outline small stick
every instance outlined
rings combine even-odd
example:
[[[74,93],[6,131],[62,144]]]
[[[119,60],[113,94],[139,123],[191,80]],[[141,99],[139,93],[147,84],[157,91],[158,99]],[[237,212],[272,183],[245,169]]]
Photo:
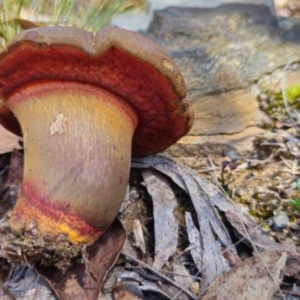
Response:
[[[199,299],[198,298],[188,290],[179,286],[177,283],[160,273],[148,265],[130,255],[125,252],[122,252],[123,256],[124,255],[131,260],[139,264],[145,268],[146,268],[152,272],[156,275],[173,285],[185,293],[191,298],[195,300]]]
[[[281,290],[282,293],[295,296],[300,296],[300,292],[294,291],[285,290]]]

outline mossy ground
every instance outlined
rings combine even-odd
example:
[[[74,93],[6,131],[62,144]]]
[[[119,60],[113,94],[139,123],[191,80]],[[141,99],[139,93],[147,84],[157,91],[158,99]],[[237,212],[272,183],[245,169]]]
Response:
[[[272,91],[266,91],[264,94],[265,97],[263,99],[259,98],[261,107],[265,113],[275,121],[277,121],[283,117],[288,117],[288,112],[285,104],[284,97],[285,96],[289,110],[294,110],[298,111],[300,108],[300,84],[297,84],[291,87],[290,87],[285,90],[285,95],[281,92],[276,93]]]

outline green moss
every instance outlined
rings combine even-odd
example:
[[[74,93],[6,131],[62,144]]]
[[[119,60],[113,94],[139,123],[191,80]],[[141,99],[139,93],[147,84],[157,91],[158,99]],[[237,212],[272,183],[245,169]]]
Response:
[[[268,99],[264,104],[263,110],[272,118],[276,118],[278,116],[275,114],[286,115],[287,115],[286,107],[285,106],[282,92],[276,93],[275,94],[273,91],[269,91],[265,93],[268,95]],[[299,110],[300,108],[300,84],[297,84],[291,87],[290,87],[285,90],[286,98],[287,101],[291,110]]]
[[[250,215],[254,217],[259,218],[261,222],[262,221],[265,220],[271,217],[272,216],[271,212],[267,211],[262,208],[256,210],[250,209],[249,211],[249,215]]]
[[[298,84],[294,86],[287,89],[286,92],[287,99],[291,105],[297,105],[298,109],[300,105],[298,99],[299,101],[300,95],[300,84]]]

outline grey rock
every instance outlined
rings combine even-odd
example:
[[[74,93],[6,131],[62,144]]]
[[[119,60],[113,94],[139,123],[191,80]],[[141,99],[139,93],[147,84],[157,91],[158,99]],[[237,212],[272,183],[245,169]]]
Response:
[[[262,76],[266,72],[273,70],[280,60],[286,62],[286,57],[290,58],[287,52],[291,52],[283,46],[276,19],[266,6],[233,4],[227,4],[214,9],[186,8],[170,8],[156,12],[148,31],[153,39],[162,46],[172,55],[182,71],[192,95],[206,95],[210,93],[217,93],[247,87]],[[283,57],[274,57],[274,53],[269,53],[273,48],[277,54],[284,53]]]
[[[155,10],[161,10],[168,7],[190,7],[213,8],[219,6],[223,4],[227,4],[234,1],[231,0],[183,0],[148,0],[143,11],[132,13],[124,13],[116,16],[111,19],[111,25],[129,30],[135,31],[142,30],[147,30],[151,21],[153,20],[153,15]],[[236,0],[233,2],[238,3],[249,4],[264,5],[269,8],[272,13],[276,15],[275,7],[273,0]]]
[[[284,229],[288,226],[289,220],[289,219],[286,213],[284,212],[280,212],[280,213],[273,217],[272,220],[272,226],[275,231],[279,231]]]
[[[177,63],[187,84],[189,98],[192,102],[195,110],[195,121],[191,132],[168,151],[173,155],[176,151],[176,156],[219,154],[232,150],[242,154],[254,150],[253,142],[256,136],[262,132],[261,125],[270,123],[270,119],[260,110],[257,98],[261,92],[265,92],[265,87],[272,87],[266,80],[259,80],[274,72],[279,74],[292,57],[296,63],[300,52],[300,25],[296,22],[291,22],[290,26],[282,26],[283,22],[278,23],[268,7],[260,5],[227,4],[213,9],[201,8],[170,8],[155,12],[153,21],[145,35],[164,47]],[[297,75],[299,71],[293,71]]]

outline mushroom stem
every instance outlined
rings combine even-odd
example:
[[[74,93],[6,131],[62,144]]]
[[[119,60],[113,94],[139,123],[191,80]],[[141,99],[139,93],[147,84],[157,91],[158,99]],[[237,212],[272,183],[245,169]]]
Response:
[[[83,243],[91,244],[106,230],[114,219],[123,200],[129,178],[132,136],[137,125],[137,115],[130,105],[117,96],[98,87],[76,82],[52,81],[48,82],[38,82],[22,87],[9,96],[8,107],[20,121],[24,139],[25,165],[22,192],[12,213],[10,221],[11,227],[19,233],[31,227],[35,221],[41,234],[54,236],[64,233],[68,236],[68,240],[74,244]]]

